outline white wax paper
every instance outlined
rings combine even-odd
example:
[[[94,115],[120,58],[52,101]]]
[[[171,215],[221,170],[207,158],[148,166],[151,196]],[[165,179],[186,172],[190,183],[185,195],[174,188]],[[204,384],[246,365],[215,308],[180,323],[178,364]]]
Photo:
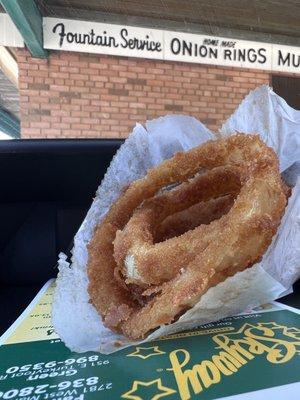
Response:
[[[300,112],[292,109],[267,86],[263,86],[250,93],[220,130],[219,135],[224,136],[237,132],[258,133],[264,141],[277,152],[280,162],[280,168],[287,180],[295,185],[280,226],[261,262],[251,268],[239,273],[207,291],[196,305],[172,324],[161,327],[146,338],[145,342],[176,331],[190,328],[241,312],[250,307],[254,307],[276,299],[290,291],[293,283],[300,275],[300,201],[299,197],[300,185],[299,175],[300,147]],[[206,127],[194,118],[186,116],[166,116],[146,123],[145,127],[137,124],[132,133],[116,154],[98,190],[97,195],[83,223],[75,237],[71,264],[67,263],[65,255],[60,255],[59,266],[60,270],[55,291],[52,318],[55,329],[65,343],[71,350],[82,352],[90,350],[108,353],[139,342],[130,342],[125,338],[112,332],[103,326],[101,319],[89,300],[87,289],[88,283],[86,268],[88,255],[86,246],[91,239],[95,227],[107,212],[110,206],[118,197],[125,186],[146,174],[148,168],[157,164],[179,151],[187,150],[215,137]]]

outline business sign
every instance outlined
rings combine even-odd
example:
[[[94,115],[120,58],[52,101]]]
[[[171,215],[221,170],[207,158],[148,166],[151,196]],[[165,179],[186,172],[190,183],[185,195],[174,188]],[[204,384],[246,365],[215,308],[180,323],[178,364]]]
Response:
[[[203,63],[207,64],[249,68],[264,69],[270,70],[272,67],[272,45],[270,44],[216,37],[167,31],[164,35],[164,39],[165,59],[175,61],[179,61],[195,63]]]
[[[163,31],[134,27],[115,25],[74,20],[65,20],[47,17],[43,19],[44,25],[44,48],[49,49],[53,49],[82,52],[95,53],[123,56],[141,57],[146,58],[163,59]]]
[[[265,43],[202,35],[127,26],[45,17],[43,21],[44,29],[44,48],[49,49],[105,54],[130,57],[137,57],[164,60],[207,64],[288,72],[300,72],[300,47],[296,47]]]

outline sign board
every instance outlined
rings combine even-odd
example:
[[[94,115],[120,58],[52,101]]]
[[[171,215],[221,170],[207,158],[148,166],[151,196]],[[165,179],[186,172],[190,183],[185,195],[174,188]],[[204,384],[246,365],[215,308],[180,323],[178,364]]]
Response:
[[[49,49],[105,54],[120,56],[145,58],[163,60],[218,65],[232,67],[248,68],[286,72],[300,72],[300,47],[287,46],[283,45],[241,40],[236,39],[161,30],[121,25],[46,17],[43,21],[44,37],[44,48]]]
[[[23,39],[21,35],[13,23],[11,19],[8,14],[2,13],[0,13],[0,45],[11,47],[24,47],[24,44]]]

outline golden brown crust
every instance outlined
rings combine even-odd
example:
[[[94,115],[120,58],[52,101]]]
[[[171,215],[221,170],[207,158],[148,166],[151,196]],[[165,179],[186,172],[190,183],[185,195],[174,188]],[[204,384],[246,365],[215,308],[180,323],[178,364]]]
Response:
[[[214,220],[218,219],[229,211],[234,201],[234,194],[229,194],[206,201],[202,201],[193,205],[186,209],[173,214],[164,219],[157,227],[154,238],[154,243],[162,242],[168,239],[181,235],[186,232],[195,228],[202,224],[207,225]]]
[[[281,219],[286,203],[285,190],[280,177],[277,158],[273,150],[262,143],[258,136],[238,134],[225,139],[208,142],[201,146],[184,153],[178,153],[155,168],[150,170],[145,177],[132,183],[129,187],[112,206],[103,221],[99,224],[89,245],[88,277],[90,298],[106,325],[134,339],[143,337],[150,331],[165,323],[171,323],[185,310],[196,304],[209,287],[225,279],[229,275],[246,268],[259,260],[269,245]],[[156,244],[150,244],[148,264],[146,270],[141,263],[137,265],[143,278],[134,282],[142,287],[153,280],[153,276],[160,282],[165,280],[160,278],[164,273],[163,265],[171,263],[167,258],[172,256],[169,246],[170,242],[180,244],[176,265],[167,281],[149,287],[149,293],[154,297],[143,306],[133,297],[128,286],[120,284],[114,273],[117,266],[113,253],[117,230],[122,232],[135,213],[140,215],[147,222],[140,231],[138,243],[149,243],[155,234],[155,220],[145,218],[149,213],[156,216],[162,205],[153,198],[159,189],[170,184],[185,181],[194,176],[203,168],[210,170],[224,167],[238,176],[241,187],[235,202],[227,214],[218,219],[184,234]],[[116,247],[116,258],[124,272],[122,247],[133,249],[125,243],[128,239],[132,245],[131,235],[124,235]],[[179,212],[188,206],[190,197],[183,199],[185,206],[179,210],[166,200],[164,212],[169,206],[175,212]],[[216,193],[222,181],[218,180],[215,174],[215,180],[210,181]],[[206,238],[206,245],[203,244],[202,236]],[[151,259],[155,261],[156,265],[151,265]],[[178,269],[178,263],[182,264],[182,268]],[[207,172],[213,175],[216,171]],[[229,178],[225,184],[231,183]],[[198,235],[193,234],[198,229]],[[157,268],[159,273],[155,275]]]
[[[117,232],[114,244],[114,257],[124,276],[127,276],[126,282],[142,285],[157,285],[171,279],[199,253],[206,247],[213,238],[214,230],[209,226],[202,224],[181,235],[171,238],[166,241],[155,244],[153,239],[160,223],[165,219],[193,205],[197,202],[214,199],[227,194],[237,194],[241,186],[239,168],[219,167],[195,177],[192,181],[185,182],[174,189],[144,201],[141,207],[137,209],[123,230]],[[140,278],[128,276],[124,261],[127,255],[134,256],[135,269]],[[163,263],[160,261],[163,254]]]

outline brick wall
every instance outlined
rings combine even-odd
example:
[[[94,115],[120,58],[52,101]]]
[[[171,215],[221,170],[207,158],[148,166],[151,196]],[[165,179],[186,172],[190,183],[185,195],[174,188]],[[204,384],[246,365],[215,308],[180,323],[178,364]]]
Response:
[[[269,81],[269,73],[260,71],[193,64],[168,62],[66,52],[52,52],[48,60],[32,58],[26,50],[18,50],[21,125],[21,137],[26,138],[66,138],[83,137],[87,138],[104,137],[126,137],[136,123],[167,114],[177,113],[192,115],[199,119],[212,130],[217,130],[250,90]]]

